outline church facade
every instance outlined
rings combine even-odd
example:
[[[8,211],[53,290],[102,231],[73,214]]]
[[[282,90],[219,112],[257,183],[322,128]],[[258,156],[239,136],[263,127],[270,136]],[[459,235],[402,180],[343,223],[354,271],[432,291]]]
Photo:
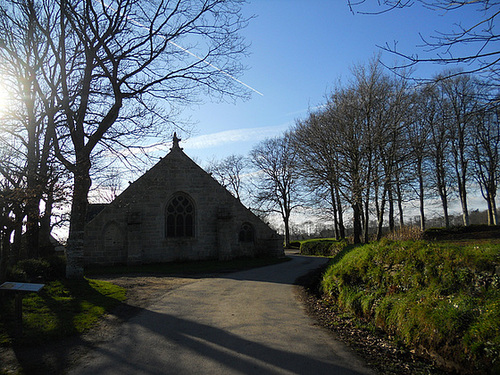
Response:
[[[206,172],[189,158],[179,146],[179,139],[174,135],[173,146],[169,153],[87,223],[85,231],[84,260],[86,264],[136,264],[158,262],[219,259],[224,260],[241,257],[270,256],[283,256],[283,238],[256,216]]]

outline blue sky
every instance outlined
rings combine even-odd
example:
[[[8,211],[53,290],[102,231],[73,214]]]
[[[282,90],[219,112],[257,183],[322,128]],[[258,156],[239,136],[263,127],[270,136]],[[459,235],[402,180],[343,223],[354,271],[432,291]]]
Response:
[[[454,24],[470,21],[478,14],[469,7],[461,12],[432,11],[417,4],[410,8],[393,10],[381,15],[352,14],[345,0],[252,0],[242,8],[245,16],[256,16],[241,33],[250,45],[249,56],[242,61],[249,68],[239,79],[262,94],[252,93],[251,100],[232,103],[213,103],[207,97],[204,104],[186,109],[181,116],[194,122],[194,132],[189,136],[182,134],[184,151],[203,166],[211,159],[220,159],[232,154],[247,155],[253,146],[265,138],[280,135],[294,124],[295,120],[306,116],[309,108],[313,108],[323,103],[326,95],[338,80],[345,82],[351,78],[350,68],[354,65],[368,63],[370,59],[381,51],[377,46],[397,43],[397,49],[402,52],[423,54],[425,50],[416,48],[422,43],[419,33],[426,37],[433,35],[438,31],[449,31],[455,28]],[[428,66],[420,65],[414,75],[428,77],[443,70],[444,66],[432,65]],[[393,64],[397,58],[387,53],[382,53],[382,61],[387,64]],[[369,3],[375,4],[376,0],[368,0]]]

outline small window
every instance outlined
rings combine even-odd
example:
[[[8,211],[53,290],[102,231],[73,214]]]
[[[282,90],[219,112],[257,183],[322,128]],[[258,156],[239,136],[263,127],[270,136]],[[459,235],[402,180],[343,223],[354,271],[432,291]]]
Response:
[[[105,250],[114,249],[121,249],[124,245],[124,239],[119,227],[115,222],[110,222],[105,228],[103,236]]]
[[[243,223],[240,229],[239,236],[239,241],[242,242],[253,242],[254,240],[254,233],[253,226],[249,223]]]
[[[186,196],[182,194],[177,194],[171,199],[166,208],[166,237],[194,237],[194,207],[190,199]]]

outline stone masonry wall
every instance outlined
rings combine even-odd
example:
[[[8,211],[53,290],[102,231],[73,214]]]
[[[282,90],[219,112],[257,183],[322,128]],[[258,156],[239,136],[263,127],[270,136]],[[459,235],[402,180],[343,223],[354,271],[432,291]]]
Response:
[[[283,254],[282,238],[248,210],[227,191],[180,150],[173,148],[169,154],[144,175],[131,185],[112,203],[96,216],[86,227],[85,258],[87,263],[95,263],[99,264],[163,262],[179,260],[220,259],[227,259],[244,256],[279,256]],[[167,238],[165,230],[165,208],[173,194],[182,192],[191,198],[195,208],[194,229],[196,234],[191,238]],[[254,227],[255,238],[252,243],[240,242],[238,236],[242,223],[249,223]]]

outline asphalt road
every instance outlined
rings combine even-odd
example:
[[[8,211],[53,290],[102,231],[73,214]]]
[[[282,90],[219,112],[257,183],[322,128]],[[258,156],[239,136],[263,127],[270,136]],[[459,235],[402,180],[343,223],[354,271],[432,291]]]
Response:
[[[307,316],[303,307],[295,296],[293,283],[296,278],[321,265],[326,259],[294,255],[292,261],[276,265],[199,280],[166,293],[155,303],[121,326],[121,330],[115,341],[99,347],[85,358],[84,362],[70,371],[71,375],[96,374],[218,374],[372,374],[359,359],[329,333],[314,324],[313,320]]]

